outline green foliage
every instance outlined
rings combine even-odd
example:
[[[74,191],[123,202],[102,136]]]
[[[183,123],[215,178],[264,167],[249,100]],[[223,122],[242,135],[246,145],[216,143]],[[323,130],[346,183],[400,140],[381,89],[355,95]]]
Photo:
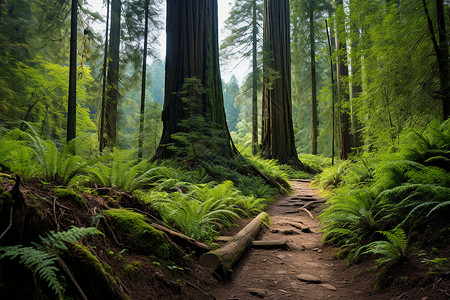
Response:
[[[401,228],[395,228],[390,231],[379,231],[378,233],[382,234],[388,240],[376,241],[372,242],[365,246],[368,249],[362,253],[365,254],[372,254],[381,257],[377,259],[377,266],[380,267],[389,263],[395,264],[403,261],[407,259],[408,255],[408,242],[407,237],[405,233]]]
[[[126,191],[131,192],[138,188],[141,188],[153,180],[157,176],[152,174],[158,170],[156,163],[151,163],[147,161],[142,161],[138,164],[138,160],[133,158],[134,152],[127,151],[114,148],[112,155],[102,157],[105,163],[101,164],[97,164],[87,169],[87,171],[92,181],[102,186],[114,187]]]
[[[18,258],[20,264],[31,271],[35,277],[47,282],[48,286],[55,292],[59,299],[64,299],[64,292],[63,279],[57,274],[59,270],[55,264],[58,260],[58,254],[68,250],[66,243],[75,243],[85,236],[91,234],[103,234],[95,228],[84,228],[72,227],[71,229],[61,232],[50,231],[46,237],[41,237],[41,244],[34,243],[30,246],[14,245],[16,246],[0,246],[0,259],[9,258],[13,260]]]
[[[423,234],[425,229],[439,231],[450,208],[449,193],[449,175],[445,164],[427,165],[426,161],[437,153],[441,154],[449,148],[447,141],[450,133],[445,122],[437,132],[433,123],[419,139],[414,133],[415,140],[423,141],[413,145],[408,141],[398,147],[397,152],[376,152],[375,155],[365,156],[355,162],[347,161],[328,169],[316,177],[316,183],[323,188],[328,188],[333,184],[335,188],[331,192],[333,196],[327,202],[329,206],[324,211],[321,216],[325,241],[339,246],[345,250],[350,260],[356,259],[361,252],[381,255],[379,266],[389,262],[402,261],[407,255],[407,237],[405,232]],[[427,241],[434,243],[432,238]],[[387,240],[382,239],[384,235]]]

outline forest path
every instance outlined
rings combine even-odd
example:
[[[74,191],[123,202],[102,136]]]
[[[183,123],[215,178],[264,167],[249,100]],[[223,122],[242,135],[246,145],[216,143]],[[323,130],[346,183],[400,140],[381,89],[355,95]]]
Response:
[[[313,219],[304,211],[297,211],[300,207],[309,202],[320,199],[317,189],[309,188],[310,180],[292,180],[291,185],[293,190],[291,195],[278,199],[267,211],[272,220],[272,224],[259,235],[257,240],[289,240],[290,249],[249,249],[244,257],[235,268],[231,278],[212,291],[217,300],[276,299],[365,299],[369,297],[373,300],[373,278],[367,278],[366,266],[347,267],[346,262],[334,259],[332,253],[333,249],[330,247],[322,248],[322,237],[317,219]],[[312,204],[307,207],[314,217],[320,214],[324,204]],[[307,282],[308,278],[299,279],[302,273],[304,277],[314,277],[320,280],[320,283]]]

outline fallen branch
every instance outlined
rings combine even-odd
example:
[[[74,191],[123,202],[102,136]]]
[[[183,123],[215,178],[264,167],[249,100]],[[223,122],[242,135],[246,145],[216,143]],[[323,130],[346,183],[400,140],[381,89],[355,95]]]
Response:
[[[312,219],[314,219],[313,215],[305,208],[303,207],[299,209],[298,212],[303,211],[307,213],[310,217]]]
[[[268,240],[264,241],[262,240],[260,241],[253,241],[252,244],[251,244],[253,248],[272,249],[285,249],[289,250],[290,248],[288,244],[289,240]]]
[[[262,212],[233,237],[229,242],[222,247],[204,254],[200,258],[199,262],[202,266],[210,268],[221,273],[228,273],[231,268],[243,255],[248,247],[256,237],[263,226],[263,225],[269,221],[269,217],[266,212]]]

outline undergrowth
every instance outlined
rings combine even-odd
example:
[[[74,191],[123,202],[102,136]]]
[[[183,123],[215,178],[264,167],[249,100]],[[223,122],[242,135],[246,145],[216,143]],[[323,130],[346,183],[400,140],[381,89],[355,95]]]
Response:
[[[414,133],[397,149],[361,155],[336,164],[315,177],[314,184],[331,196],[327,202],[328,206],[319,217],[324,235],[324,242],[339,246],[338,256],[347,258],[350,263],[369,256],[377,257],[377,266],[390,266],[406,261],[413,246],[419,244],[423,247],[438,247],[447,244],[450,240],[448,233],[444,236],[433,234],[433,232],[448,232],[448,222],[444,222],[450,211],[450,177],[449,173],[450,149],[450,123],[447,121],[441,125],[431,124],[423,134]],[[382,274],[387,274],[389,268],[385,267]]]

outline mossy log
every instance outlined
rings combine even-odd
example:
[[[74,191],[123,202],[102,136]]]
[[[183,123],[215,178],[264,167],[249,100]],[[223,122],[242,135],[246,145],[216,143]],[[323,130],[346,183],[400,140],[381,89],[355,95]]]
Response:
[[[263,226],[269,222],[269,217],[267,213],[263,212],[256,217],[246,226],[241,230],[226,244],[222,247],[204,254],[200,259],[199,263],[203,266],[214,270],[221,273],[227,273],[236,262],[242,257],[246,250],[251,244],[258,234]]]

